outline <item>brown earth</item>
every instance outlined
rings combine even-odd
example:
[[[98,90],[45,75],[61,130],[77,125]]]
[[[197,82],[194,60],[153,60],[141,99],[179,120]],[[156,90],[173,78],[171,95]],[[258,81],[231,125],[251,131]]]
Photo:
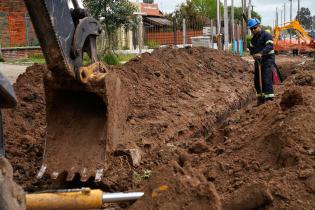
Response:
[[[286,82],[277,89],[277,100],[258,107],[246,107],[252,100],[254,96],[252,85],[252,72],[248,63],[235,56],[218,51],[200,48],[174,50],[169,48],[157,50],[151,54],[145,54],[120,67],[110,68],[121,80],[128,94],[126,123],[122,132],[122,140],[114,147],[109,168],[103,179],[103,188],[112,191],[144,190],[146,195],[132,206],[133,209],[175,209],[179,207],[186,209],[232,209],[236,206],[240,209],[314,209],[314,157],[315,153],[314,136],[315,100],[314,96],[313,63],[308,62],[295,69],[296,65],[282,68],[286,71],[296,70],[288,74]],[[45,102],[42,81],[45,67],[36,65],[28,69],[26,73],[20,76],[15,86],[20,103],[16,109],[5,113],[5,131],[7,154],[14,168],[14,178],[27,190],[47,189],[49,182],[36,180],[35,176],[41,164],[45,134]],[[120,208],[125,208],[130,205],[124,205]]]

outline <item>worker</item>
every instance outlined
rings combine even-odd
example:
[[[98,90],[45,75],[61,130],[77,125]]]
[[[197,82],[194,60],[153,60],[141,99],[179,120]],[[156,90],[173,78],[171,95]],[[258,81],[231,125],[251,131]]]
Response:
[[[255,87],[257,94],[257,104],[260,105],[266,102],[266,101],[270,101],[274,100],[273,77],[273,71],[275,60],[275,55],[272,35],[261,28],[260,21],[256,19],[248,19],[248,27],[251,31],[253,35],[250,45],[250,52],[253,57],[255,61],[255,72],[254,81]]]

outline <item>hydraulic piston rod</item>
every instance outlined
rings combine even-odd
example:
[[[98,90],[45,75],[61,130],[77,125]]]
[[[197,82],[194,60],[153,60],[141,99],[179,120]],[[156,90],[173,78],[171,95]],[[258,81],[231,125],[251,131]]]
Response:
[[[88,188],[84,188],[77,190],[59,191],[44,193],[40,193],[30,194],[26,195],[26,202],[27,210],[68,210],[97,209],[101,209],[105,203],[109,203],[127,201],[132,201],[140,198],[145,194],[142,192],[120,193],[106,193],[99,190],[92,190]]]

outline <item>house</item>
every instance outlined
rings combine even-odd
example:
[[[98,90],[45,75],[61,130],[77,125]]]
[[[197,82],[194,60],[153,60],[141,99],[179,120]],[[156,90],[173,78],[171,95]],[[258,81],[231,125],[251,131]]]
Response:
[[[30,18],[28,14],[23,0],[0,0],[0,43],[1,47],[13,47],[30,46],[39,44],[36,37]]]

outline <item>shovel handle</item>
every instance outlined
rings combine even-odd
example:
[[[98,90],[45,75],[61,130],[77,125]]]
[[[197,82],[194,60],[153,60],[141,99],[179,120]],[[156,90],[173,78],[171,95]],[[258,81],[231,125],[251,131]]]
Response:
[[[264,93],[263,92],[262,84],[263,86],[262,79],[262,68],[261,61],[259,60],[257,60],[258,64],[259,76],[259,82],[260,94]]]

